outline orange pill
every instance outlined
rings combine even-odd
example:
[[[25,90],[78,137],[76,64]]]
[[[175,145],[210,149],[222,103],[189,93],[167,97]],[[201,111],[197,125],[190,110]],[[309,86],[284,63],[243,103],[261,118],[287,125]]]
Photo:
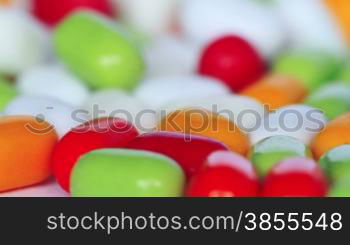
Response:
[[[157,128],[162,131],[176,132],[188,135],[197,135],[213,139],[223,143],[229,147],[233,151],[243,155],[246,155],[250,146],[248,136],[244,133],[232,122],[224,117],[209,111],[197,108],[189,108],[172,112],[162,119]]]
[[[11,0],[0,0],[0,5],[4,5],[7,6],[11,5]]]
[[[32,117],[8,117],[0,120],[0,192],[6,191],[32,185],[46,180],[51,174],[50,159],[52,150],[57,141],[57,137],[56,133],[51,125],[44,121],[40,121]]]
[[[242,91],[242,95],[249,96],[259,101],[264,105],[271,111],[278,109],[281,107],[301,102],[307,94],[306,88],[297,80],[285,75],[276,74],[272,74],[265,77],[261,80],[249,87]]]
[[[337,22],[340,27],[345,39],[346,39],[347,43],[350,44],[350,1],[348,0],[324,0],[326,5],[336,19]]]
[[[350,144],[350,112],[343,115],[330,122],[323,131],[320,132],[315,138],[312,143],[311,148],[316,159],[318,159],[324,154],[336,147],[345,144]]]

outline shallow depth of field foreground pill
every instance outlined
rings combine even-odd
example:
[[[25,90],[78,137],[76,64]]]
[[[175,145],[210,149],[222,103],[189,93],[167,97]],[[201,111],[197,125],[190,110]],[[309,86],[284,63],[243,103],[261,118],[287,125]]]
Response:
[[[191,135],[198,135],[214,139],[227,145],[231,150],[243,155],[247,154],[249,147],[249,141],[248,136],[244,133],[232,122],[228,119],[212,112],[197,108],[190,108],[188,109],[178,110],[169,114],[160,121],[157,128],[162,131],[176,132]]]
[[[84,154],[90,151],[103,148],[113,148],[125,146],[127,143],[138,135],[137,130],[129,123],[124,120],[117,118],[100,118],[85,123],[73,129],[62,138],[54,149],[52,157],[52,164],[55,176],[59,184],[67,191],[69,191],[69,181],[72,169],[79,157]]]
[[[272,169],[265,179],[263,186],[262,195],[266,197],[323,197],[326,195],[328,186],[327,180],[323,173],[319,164],[312,160],[304,158],[291,158],[282,161],[273,167]]]
[[[307,157],[311,156],[311,152],[306,145],[305,146],[302,142],[295,138],[286,136],[272,136],[261,141],[254,145],[251,150],[250,155],[251,160],[255,166],[260,176],[265,177],[274,165],[287,158],[294,157]]]
[[[163,154],[175,160],[183,169],[187,177],[190,177],[204,166],[207,156],[214,151],[221,150],[228,150],[228,148],[223,144],[214,140],[207,138],[197,136],[193,136],[169,132],[153,132],[155,133],[144,134],[137,137],[129,142],[126,147],[130,149],[145,150]]]
[[[44,121],[39,121],[31,117],[6,117],[0,120],[0,192],[6,191],[39,183],[47,179],[51,174],[50,158],[53,149],[57,141],[57,136],[55,131],[51,125]]]
[[[73,170],[71,180],[71,192],[73,197],[177,197],[182,195],[184,182],[185,178],[183,172],[176,162],[162,155],[144,151],[122,150],[116,150],[104,149],[89,153],[81,157]]]
[[[187,188],[186,195],[192,197],[250,197],[257,196],[259,188],[259,182],[252,163],[240,155],[227,151],[216,151],[207,158],[205,167],[193,176]]]
[[[143,74],[144,68],[144,63],[140,52],[133,42],[118,23],[113,23],[108,19],[93,12],[83,11],[74,13],[66,18],[56,29],[54,33],[54,43],[55,51],[65,64],[73,71],[84,81],[93,88],[108,88],[113,87],[127,90],[131,90],[137,85]]]

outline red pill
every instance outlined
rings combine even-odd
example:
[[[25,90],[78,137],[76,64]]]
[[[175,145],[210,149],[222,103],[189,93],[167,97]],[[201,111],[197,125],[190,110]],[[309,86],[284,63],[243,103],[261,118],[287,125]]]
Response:
[[[32,7],[34,15],[43,22],[49,26],[54,26],[73,11],[83,8],[97,11],[108,16],[113,16],[114,10],[113,12],[113,7],[110,0],[33,0]]]
[[[211,154],[208,158],[206,163],[206,167],[194,175],[189,184],[186,194],[190,197],[253,197],[258,195],[259,187],[259,181],[252,163],[240,155],[227,151],[218,151]]]
[[[328,187],[327,180],[323,173],[319,164],[311,159],[299,158],[291,158],[278,163],[271,171],[266,178],[264,182],[262,195],[266,197],[323,197],[326,195]]]
[[[56,178],[61,187],[69,192],[70,178],[71,171],[80,156],[93,150],[105,148],[117,148],[125,146],[128,142],[138,136],[138,132],[136,128],[125,120],[117,118],[99,118],[81,125],[73,129],[62,138],[55,147],[52,158],[53,170]]]
[[[138,136],[127,144],[127,148],[132,149],[152,151],[158,153],[168,156],[177,162],[183,169],[187,177],[190,177],[204,167],[206,158],[213,152],[219,150],[228,150],[228,147],[221,143],[211,139],[197,136],[168,132],[154,132]]]
[[[254,48],[246,41],[239,37],[233,36],[226,36],[210,44],[204,51],[200,60],[199,67],[199,73],[203,75],[214,77],[221,80],[231,88],[233,92],[238,92],[262,78],[265,72],[265,65],[263,60]]]

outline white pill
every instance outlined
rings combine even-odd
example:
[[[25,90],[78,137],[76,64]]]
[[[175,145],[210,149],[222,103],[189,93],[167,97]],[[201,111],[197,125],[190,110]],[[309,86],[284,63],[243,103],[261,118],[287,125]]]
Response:
[[[253,144],[255,144],[261,140],[273,136],[280,135],[293,137],[299,140],[308,145],[314,137],[317,134],[326,126],[327,121],[323,112],[312,107],[304,105],[293,105],[284,107],[269,115],[263,122],[257,130],[250,133],[250,137]]]
[[[0,197],[69,197],[69,194],[64,191],[57,183],[57,182],[53,180],[49,180],[45,182],[44,183],[29,187],[24,188],[17,190],[6,192],[0,193]]]
[[[133,124],[141,133],[148,132],[152,131],[156,125],[156,113],[154,110],[150,110],[148,106],[137,99],[133,97],[122,91],[116,90],[103,90],[92,94],[84,104],[84,109],[88,111],[90,119],[105,117],[118,117],[126,120]]]
[[[342,56],[348,52],[340,30],[337,26],[335,20],[326,8],[323,2],[319,0],[292,0],[294,1],[277,0],[278,11],[285,22],[291,41],[292,47],[298,49],[314,49],[327,51],[337,55]]]
[[[45,30],[43,26],[27,13],[23,10],[15,8],[0,8],[0,72],[14,75],[24,70],[42,62],[49,56],[49,39],[47,31]]]
[[[42,96],[55,99],[73,106],[81,106],[87,98],[89,94],[87,87],[78,79],[67,71],[60,65],[42,65],[29,69],[19,76],[17,83],[17,87],[20,92],[26,95]]]
[[[202,45],[212,41],[224,35],[237,35],[243,37],[248,41],[263,55],[267,58],[275,56],[284,47],[286,40],[286,35],[284,26],[274,9],[266,6],[255,3],[251,1],[241,0],[187,0],[183,2],[180,11],[180,25],[182,30],[188,38]]]
[[[228,118],[232,121],[244,131],[248,132],[255,129],[260,123],[264,118],[267,113],[264,108],[263,105],[255,100],[245,96],[229,95],[224,95],[222,96],[209,97],[198,99],[194,99],[188,98],[187,100],[183,100],[175,102],[166,106],[159,112],[161,116],[167,115],[167,114],[180,109],[193,107],[198,108],[202,108],[219,114]]]
[[[198,61],[199,54],[199,50],[197,46],[182,39],[178,37],[175,37],[170,35],[166,35],[155,39],[155,40],[145,47],[145,57],[148,69],[147,73],[148,77],[154,77],[168,75],[177,75],[188,74],[195,71]]]
[[[42,97],[24,96],[19,96],[10,102],[4,111],[5,116],[34,116],[45,120],[53,125],[59,136],[59,137],[63,137],[68,131],[82,123],[86,122],[87,118],[87,115],[79,111],[74,107],[64,104],[58,101]]]
[[[118,0],[114,0],[119,8],[123,18],[125,22],[138,31],[144,33],[152,35],[161,33],[169,31],[171,27],[175,14],[176,7],[179,0]]]
[[[210,96],[220,96],[225,95],[230,93],[230,89],[225,85],[221,82],[215,79],[203,76],[195,75],[185,75],[181,76],[165,76],[146,80],[136,89],[135,94],[136,98],[140,99],[154,108],[157,109],[170,103],[174,101],[185,100],[191,98],[193,99],[198,98],[204,98]]]

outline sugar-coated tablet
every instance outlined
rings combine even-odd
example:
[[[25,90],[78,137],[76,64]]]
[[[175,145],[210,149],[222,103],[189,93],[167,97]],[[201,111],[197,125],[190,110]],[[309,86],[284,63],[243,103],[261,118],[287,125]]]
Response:
[[[216,151],[208,156],[205,167],[192,177],[186,191],[186,195],[190,197],[252,197],[258,195],[259,187],[259,182],[252,163],[243,157],[235,153],[228,151]]]
[[[35,96],[40,96],[55,99],[72,106],[81,106],[88,96],[89,92],[84,83],[68,71],[63,67],[59,65],[40,65],[27,70],[18,77],[17,84],[17,88],[19,92],[26,95]]]
[[[96,88],[116,88],[130,90],[136,86],[143,75],[144,69],[144,62],[140,50],[127,32],[118,24],[95,12],[89,11],[77,11],[65,18],[58,26],[55,30],[53,41],[56,53],[65,65],[69,68],[91,87]]]
[[[52,173],[50,163],[50,159],[52,151],[57,142],[57,136],[55,131],[50,123],[31,117],[1,117],[0,122],[0,192],[7,191],[39,183],[46,180]]]
[[[196,135],[213,139],[227,145],[229,149],[242,155],[246,155],[248,151],[250,144],[248,136],[234,123],[225,117],[221,116],[218,114],[199,108],[187,108],[170,113],[160,121],[157,127],[157,130],[181,133],[190,135]]]
[[[263,139],[253,146],[250,152],[250,158],[256,169],[258,173],[261,177],[265,177],[274,165],[287,158],[296,157],[311,157],[311,151],[307,146],[297,139],[292,137],[286,136],[274,136],[267,138]]]
[[[199,53],[197,46],[188,41],[183,38],[173,35],[163,35],[156,38],[149,43],[144,47],[145,53],[145,59],[147,67],[147,77],[171,76],[180,75],[184,75],[192,73],[195,71],[197,65]]]
[[[253,144],[255,144],[261,140],[273,136],[280,135],[293,137],[299,140],[308,146],[312,140],[317,134],[323,130],[326,125],[327,121],[323,112],[315,108],[309,106],[303,105],[292,105],[290,106],[284,107],[271,114],[262,121],[260,127],[256,130],[250,133],[250,138]]]
[[[246,39],[253,44],[256,49],[266,57],[272,57],[278,53],[285,45],[286,37],[285,27],[279,17],[273,9],[258,4],[251,1],[239,0],[218,0],[214,1],[210,0],[187,0],[182,2],[182,6],[180,9],[180,27],[186,36],[196,42],[203,45],[216,39],[224,35],[230,34],[240,36]]]
[[[219,114],[230,119],[233,122],[243,131],[248,132],[254,129],[268,113],[265,109],[264,106],[254,99],[246,96],[230,95],[224,95],[222,96],[213,96],[196,99],[189,98],[185,100],[185,99],[174,102],[165,106],[159,110],[159,116],[164,116],[164,115],[179,109],[190,108],[202,108]]]
[[[277,9],[282,19],[286,23],[286,27],[290,38],[290,44],[293,48],[302,49],[309,49],[322,50],[343,57],[347,48],[342,35],[341,31],[338,27],[335,18],[333,18],[333,14],[329,12],[323,1],[317,0],[312,0],[308,1],[304,0],[296,0],[290,1],[280,0],[276,0],[277,5]]]
[[[227,146],[217,141],[203,137],[186,135],[177,133],[167,132],[155,132],[141,135],[130,141],[126,146],[126,148],[140,150],[147,150],[165,155],[176,161],[182,168],[187,177],[191,177],[201,169],[203,168],[206,159],[209,155],[211,153],[218,150],[228,150]]]
[[[118,117],[127,120],[131,123],[141,132],[150,132],[155,128],[156,124],[156,111],[152,110],[149,106],[138,99],[122,91],[118,90],[108,89],[110,90],[101,90],[94,93],[86,100],[83,107],[89,114],[89,118],[112,117]]]
[[[113,6],[109,0],[50,0],[49,2],[46,0],[32,0],[32,11],[35,16],[39,19],[46,24],[50,26],[54,26],[71,13],[82,8],[94,10],[109,16],[113,16],[114,11],[113,10]]]
[[[182,195],[185,180],[183,172],[176,162],[165,156],[158,154],[144,151],[124,150],[105,149],[91,152],[81,157],[78,161],[73,170],[71,180],[71,192],[73,197],[177,197]]]
[[[350,141],[350,113],[346,113],[329,122],[325,128],[325,129],[318,133],[313,140],[311,147],[315,158],[318,159],[323,155],[336,147],[344,144],[348,144]]]
[[[151,36],[158,35],[163,33],[170,32],[175,18],[177,6],[179,0],[146,0],[148,1],[140,0],[114,0],[119,7],[121,12],[121,16],[125,22],[137,31]]]
[[[223,83],[216,79],[204,76],[194,75],[182,75],[178,76],[167,76],[148,79],[141,84],[136,90],[134,94],[137,98],[153,107],[153,108],[157,109],[173,101],[178,101],[183,99],[192,98],[202,98],[210,96],[219,96],[226,95],[230,93],[230,89]]]
[[[285,106],[302,102],[307,94],[307,90],[302,83],[298,80],[290,76],[283,74],[273,73],[264,77],[259,81],[249,86],[241,92],[241,94],[255,99],[267,107],[268,110],[273,111]]]
[[[49,99],[44,97],[28,96],[23,95],[16,97],[11,101],[8,104],[4,111],[4,114],[10,116],[31,116],[40,118],[45,120],[52,124],[60,137],[62,137],[72,128],[86,121],[87,117],[85,113],[79,111],[75,108],[71,106],[67,105],[56,100]]]
[[[238,92],[256,82],[264,75],[266,69],[264,61],[252,46],[245,40],[237,36],[224,36],[210,43],[203,51],[200,58],[198,69],[199,74],[205,75],[219,79],[232,89],[232,91]]]
[[[118,118],[106,117],[108,118],[99,118],[85,123],[74,128],[63,137],[58,143],[54,149],[52,156],[52,163],[54,174],[59,184],[64,190],[69,191],[71,171],[80,156],[90,151],[103,148],[112,148],[123,147],[131,140],[135,138],[138,134],[137,130],[133,126],[133,125],[122,119]]]
[[[262,195],[265,197],[325,197],[328,189],[328,183],[327,179],[323,173],[319,164],[311,159],[303,158],[297,157],[299,158],[292,158],[284,160],[274,166],[265,179],[263,185]]]
[[[328,119],[331,120],[345,113],[350,111],[350,85],[338,82],[334,82],[321,87],[321,88],[310,94],[306,99],[304,103],[311,106],[319,109],[323,111]]]
[[[49,49],[48,34],[44,27],[24,10],[17,8],[2,8],[0,5],[0,36],[3,38],[0,38],[0,72],[6,74],[15,75],[33,66],[45,61],[49,54]]]
[[[336,77],[337,74],[340,69],[340,61],[337,57],[333,55],[323,51],[307,50],[308,51],[300,50],[294,51],[289,51],[283,54],[277,58],[274,62],[273,68],[274,72],[291,76],[296,79],[300,81],[304,86],[304,87],[310,91],[312,91],[320,87]]]

